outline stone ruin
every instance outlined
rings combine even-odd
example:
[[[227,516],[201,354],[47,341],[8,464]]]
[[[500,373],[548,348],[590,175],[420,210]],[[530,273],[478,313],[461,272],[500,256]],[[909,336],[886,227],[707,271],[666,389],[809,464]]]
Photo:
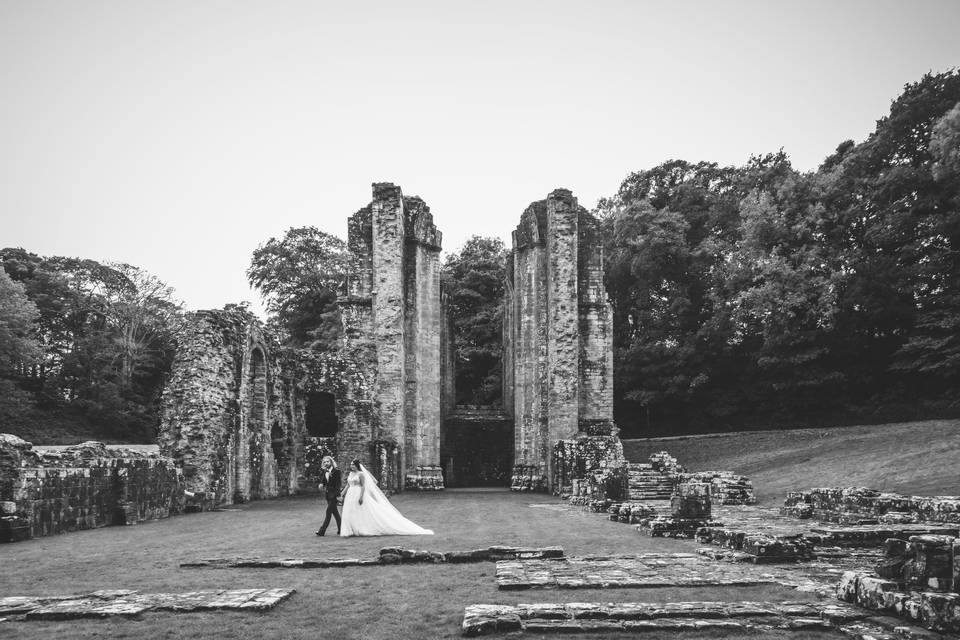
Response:
[[[514,416],[514,471],[511,488],[523,490],[558,490],[571,474],[583,477],[603,462],[612,468],[622,466],[622,454],[613,417],[612,313],[603,282],[603,263],[596,219],[579,205],[569,190],[557,189],[544,200],[534,202],[525,210],[513,235],[513,250],[507,261],[506,294],[504,313],[504,403]],[[585,448],[592,450],[572,465],[554,454],[557,442],[584,439],[599,439]],[[584,449],[576,446],[565,447],[566,452]]]
[[[338,297],[343,330],[341,343],[335,354],[318,355],[307,362],[291,360],[253,316],[236,310],[194,312],[181,343],[163,401],[160,450],[183,468],[187,488],[214,505],[294,493],[314,485],[320,456],[331,452],[343,463],[355,457],[371,468],[387,491],[443,489],[446,475],[460,479],[505,476],[504,463],[513,462],[513,489],[553,490],[572,473],[582,476],[602,466],[623,467],[622,451],[613,421],[611,313],[603,283],[603,268],[596,221],[567,190],[557,190],[522,213],[508,261],[504,330],[504,407],[472,409],[454,406],[454,339],[440,282],[441,235],[423,199],[405,196],[395,184],[374,183],[372,201],[349,218],[347,243],[351,256],[350,273]],[[471,452],[478,450],[472,432],[489,433],[501,450],[482,465],[471,464]],[[594,441],[567,448],[577,459],[557,465],[557,441]],[[316,398],[325,398],[326,414],[313,415]]]
[[[332,454],[343,464],[357,457],[375,474],[386,491],[444,489],[448,480],[509,484],[514,490],[560,491],[574,481],[585,484],[595,496],[626,498],[627,466],[613,420],[611,310],[604,287],[598,223],[567,190],[557,189],[522,212],[508,260],[504,320],[504,403],[502,407],[455,407],[454,339],[440,280],[441,235],[425,202],[388,183],[373,184],[371,202],[348,218],[349,274],[337,297],[343,331],[338,346],[328,354],[286,351],[255,316],[238,307],[191,312],[187,317],[160,407],[159,454],[150,465],[166,474],[162,479],[144,479],[143,501],[153,489],[161,505],[137,511],[136,520],[307,491],[316,487],[321,456]],[[141,500],[112,495],[112,488],[89,486],[89,496],[106,515],[75,517],[87,507],[70,498],[73,485],[49,483],[41,496],[31,494],[23,471],[33,463],[3,464],[4,516],[34,522],[29,536],[121,522],[116,513]],[[116,468],[115,455],[105,453],[72,467]],[[57,500],[70,507],[59,516],[47,516],[42,501]],[[49,460],[38,459],[36,474],[45,472]]]
[[[141,521],[165,517],[182,512],[186,506],[182,470],[167,458],[126,448],[108,448],[98,442],[89,442],[59,450],[35,449],[30,443],[10,434],[0,434],[0,542],[14,542],[36,537],[105,526],[135,524]]]
[[[377,475],[386,490],[443,488],[440,466],[441,384],[441,334],[446,328],[440,294],[439,259],[441,238],[428,207],[420,198],[403,196],[400,188],[390,184],[374,184],[372,201],[348,219],[348,242],[352,269],[337,299],[344,331],[337,352],[293,359],[288,353],[281,354],[254,316],[226,311],[199,311],[183,337],[164,398],[160,440],[161,450],[183,466],[190,490],[207,494],[214,505],[293,493],[315,484],[320,456],[333,452],[344,463],[357,457]],[[321,416],[310,415],[316,404],[327,405]]]

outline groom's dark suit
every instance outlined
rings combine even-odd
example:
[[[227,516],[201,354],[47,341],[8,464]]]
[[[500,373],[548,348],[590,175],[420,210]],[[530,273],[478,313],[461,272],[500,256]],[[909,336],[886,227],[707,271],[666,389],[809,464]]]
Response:
[[[322,525],[316,533],[321,536],[324,535],[332,517],[336,520],[338,534],[340,533],[341,523],[341,518],[338,508],[338,500],[342,485],[342,475],[339,469],[333,468],[322,473],[319,483],[326,491],[327,507],[324,520]]]

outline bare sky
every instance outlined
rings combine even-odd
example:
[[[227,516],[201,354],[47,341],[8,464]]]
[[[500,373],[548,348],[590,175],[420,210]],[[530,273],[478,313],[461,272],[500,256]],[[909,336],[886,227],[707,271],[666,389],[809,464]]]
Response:
[[[473,234],[508,237],[524,207],[559,186],[570,188],[588,208],[615,191],[626,174],[674,158],[741,164],[751,155],[784,148],[799,169],[814,169],[843,139],[863,140],[907,82],[960,64],[960,1],[879,0],[681,2],[521,0],[398,2],[195,0],[3,0],[0,4],[0,246],[20,246],[43,255],[67,255],[133,263],[169,282],[190,308],[209,308],[246,299],[256,301],[243,276],[254,247],[290,227],[311,225],[345,237],[347,216],[369,201],[372,181],[392,181],[430,205],[449,251]]]

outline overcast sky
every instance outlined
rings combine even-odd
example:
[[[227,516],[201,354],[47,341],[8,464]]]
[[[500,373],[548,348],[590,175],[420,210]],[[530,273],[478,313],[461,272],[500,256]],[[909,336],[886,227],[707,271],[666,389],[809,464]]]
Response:
[[[960,1],[937,1],[587,1],[361,2],[198,0],[1,0],[0,5],[0,246],[20,246],[43,255],[77,256],[136,264],[170,283],[190,308],[212,308],[243,300],[257,301],[243,275],[254,247],[290,227],[311,225],[345,237],[347,216],[370,201],[370,183],[389,180],[429,203],[449,251],[473,234],[508,237],[524,207],[559,186],[570,188],[588,208],[615,190],[627,174],[673,158],[741,165],[751,154],[785,149],[798,169],[812,170],[844,139],[864,140],[905,84],[960,64]]]

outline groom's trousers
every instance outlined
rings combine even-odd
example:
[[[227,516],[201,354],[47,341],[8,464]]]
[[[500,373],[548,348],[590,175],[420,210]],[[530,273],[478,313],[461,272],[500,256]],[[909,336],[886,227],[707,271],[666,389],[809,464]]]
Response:
[[[331,517],[335,518],[338,534],[340,533],[341,525],[341,517],[338,508],[337,499],[335,496],[334,499],[327,499],[327,507],[324,521],[319,530],[320,534],[324,534],[330,523]]]

